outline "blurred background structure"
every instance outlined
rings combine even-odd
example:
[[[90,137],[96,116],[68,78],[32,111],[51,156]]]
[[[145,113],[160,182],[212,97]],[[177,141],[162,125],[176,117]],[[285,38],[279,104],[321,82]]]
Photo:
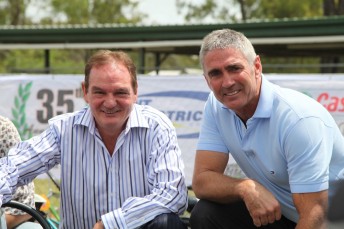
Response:
[[[139,73],[154,75],[161,73],[168,74],[201,74],[197,55],[202,37],[214,29],[231,28],[242,32],[251,40],[262,59],[265,73],[344,73],[344,0],[290,0],[286,2],[277,0],[167,0],[163,1],[157,0],[71,0],[67,2],[62,0],[0,0],[0,73],[42,73],[65,74],[82,74],[85,61],[96,48],[119,49],[129,52],[137,64]],[[157,16],[172,11],[170,23],[166,20],[160,22]],[[165,9],[158,6],[162,4]]]

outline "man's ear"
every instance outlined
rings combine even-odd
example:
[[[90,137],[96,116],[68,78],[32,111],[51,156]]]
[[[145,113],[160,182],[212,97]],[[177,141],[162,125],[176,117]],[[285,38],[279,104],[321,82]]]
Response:
[[[83,93],[83,97],[86,102],[87,103],[88,103],[87,96],[86,96],[88,92],[85,85],[85,84],[84,80],[81,85]]]
[[[138,97],[138,85],[134,91],[134,95],[136,96],[135,101],[135,103],[137,103]]]
[[[254,67],[255,75],[256,77],[260,77],[260,76],[262,72],[262,66],[261,62],[260,57],[261,56],[257,55],[254,62]]]
[[[212,89],[209,82],[208,77],[205,76],[205,74],[203,74],[204,78],[206,81],[209,89],[211,90]]]

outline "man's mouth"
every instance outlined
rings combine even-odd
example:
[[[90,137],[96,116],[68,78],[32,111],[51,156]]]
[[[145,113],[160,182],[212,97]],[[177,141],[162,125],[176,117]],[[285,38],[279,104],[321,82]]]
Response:
[[[104,110],[102,111],[106,114],[114,114],[120,111],[121,110]]]
[[[239,90],[234,90],[236,91],[232,91],[224,93],[224,96],[232,96],[237,94],[241,91]]]

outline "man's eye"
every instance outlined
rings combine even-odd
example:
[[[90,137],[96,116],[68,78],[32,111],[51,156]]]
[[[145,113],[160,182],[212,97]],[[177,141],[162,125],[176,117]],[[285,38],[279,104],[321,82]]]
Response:
[[[242,67],[236,66],[231,66],[227,68],[229,69],[228,70],[231,72],[236,72],[242,69],[240,68]]]
[[[116,92],[115,94],[122,97],[130,95],[129,94],[129,92],[123,91],[118,91],[120,92]]]
[[[213,71],[209,72],[208,76],[211,78],[212,78],[216,77],[220,75],[220,71]]]

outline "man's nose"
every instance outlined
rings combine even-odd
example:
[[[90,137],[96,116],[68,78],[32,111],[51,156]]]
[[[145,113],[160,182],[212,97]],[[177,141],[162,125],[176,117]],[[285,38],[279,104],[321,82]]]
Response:
[[[112,107],[116,106],[117,102],[117,100],[115,96],[111,95],[107,95],[104,102],[104,106],[108,108],[112,108]]]
[[[235,84],[235,83],[234,79],[232,75],[228,73],[225,73],[223,77],[222,86],[223,87],[227,88],[230,87]]]

